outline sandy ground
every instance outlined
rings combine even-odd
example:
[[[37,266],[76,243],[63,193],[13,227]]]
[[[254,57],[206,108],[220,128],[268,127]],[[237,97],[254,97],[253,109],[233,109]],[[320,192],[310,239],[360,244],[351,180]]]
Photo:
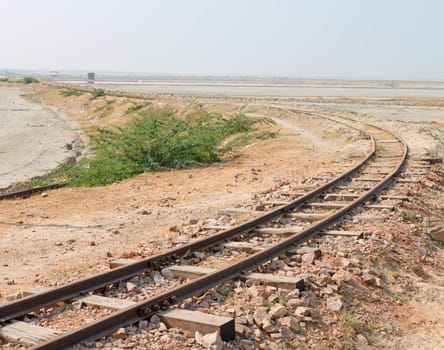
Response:
[[[170,240],[179,239],[175,228],[187,224],[191,219],[214,218],[218,209],[252,201],[255,194],[286,182],[302,183],[314,175],[331,171],[338,162],[350,164],[364,154],[362,141],[353,133],[335,124],[314,118],[309,118],[267,108],[275,102],[271,100],[261,106],[255,101],[233,101],[221,98],[204,100],[205,108],[228,114],[240,110],[259,116],[273,117],[280,125],[269,127],[280,132],[278,138],[256,141],[220,163],[198,169],[177,170],[143,175],[109,186],[90,189],[60,189],[49,192],[47,196],[35,196],[28,199],[0,202],[0,301],[11,293],[24,290],[34,285],[57,285],[107,268],[105,263],[111,258],[135,252],[149,254],[168,247]],[[413,280],[418,289],[417,296],[401,307],[387,311],[399,313],[399,326],[402,330],[401,335],[386,341],[388,349],[438,349],[443,347],[442,327],[443,275],[429,281]],[[69,118],[83,127],[121,123],[126,117],[123,112],[132,102],[125,98],[105,98],[91,102],[88,96],[62,98],[55,89],[38,87],[38,99],[60,110],[64,110]],[[441,151],[441,147],[428,131],[429,124],[412,123],[371,116],[359,116],[364,120],[376,123],[400,134],[407,142],[413,154],[421,154],[434,150]],[[181,110],[188,109],[190,100],[178,98],[160,98],[154,102],[162,106],[169,105]],[[114,107],[105,113],[102,107],[110,104]],[[264,160],[263,154],[271,155]]]
[[[377,98],[398,97],[431,97],[440,98],[444,97],[444,82],[436,81],[432,82],[414,81],[384,81],[309,79],[250,77],[182,77],[168,76],[162,77],[108,76],[100,74],[96,76],[96,86],[108,89],[155,94],[173,94],[207,96],[272,97],[283,98],[294,97],[352,97]],[[56,81],[68,83],[86,84],[85,76],[60,76]],[[55,79],[48,77],[42,77],[48,79]]]
[[[422,350],[435,350],[444,348],[444,309],[442,306],[444,302],[444,276],[440,276],[437,280],[436,278],[430,283],[422,281],[415,282],[415,287],[418,288],[417,294],[408,306],[408,316],[405,321],[406,323],[405,327],[410,330],[407,335],[394,340],[393,346],[399,349]]]
[[[259,140],[239,151],[236,157],[229,158],[222,162],[200,169],[177,170],[143,175],[111,186],[88,189],[62,189],[49,192],[47,197],[36,196],[26,200],[0,202],[0,249],[2,253],[1,279],[0,283],[2,295],[25,289],[34,284],[50,284],[87,274],[102,268],[108,255],[116,256],[129,251],[139,251],[141,247],[155,248],[172,235],[169,228],[176,225],[186,224],[189,220],[215,216],[218,209],[247,202],[257,193],[289,180],[298,183],[334,166],[335,162],[347,159],[354,148],[352,142],[363,142],[352,138],[357,131],[346,131],[335,124],[295,117],[285,122],[285,128],[269,127],[280,131],[277,139]],[[126,106],[126,101],[115,101],[116,105]],[[45,97],[57,99],[50,91]],[[89,122],[95,124],[97,118],[91,118]],[[264,159],[263,153],[273,155]],[[313,148],[314,143],[318,143],[318,148]],[[360,157],[363,153],[353,156]]]
[[[368,114],[383,119],[395,120],[402,122],[411,122],[422,123],[426,122],[435,123],[444,123],[444,108],[439,106],[412,106],[392,105],[368,104],[364,105],[354,104],[323,104],[321,103],[316,105],[319,107],[331,108],[341,110],[345,110],[343,109],[354,111],[360,114]]]
[[[123,85],[117,84],[101,83],[96,85],[105,89],[116,90],[122,90],[132,92],[152,93],[198,95],[246,96],[250,97],[254,96],[277,97],[297,97],[320,96],[339,97],[343,96],[364,97],[395,97],[399,96],[412,97],[416,97],[420,96],[427,97],[444,97],[444,89],[399,89],[395,88],[391,89],[383,88],[361,88],[357,87],[351,88],[329,87],[307,87],[269,86],[219,86],[197,85],[172,85],[159,83],[151,85],[135,84],[129,84]]]
[[[64,146],[68,143],[73,143],[78,137],[77,132],[73,130],[73,126],[62,113],[56,113],[53,109],[29,101],[22,96],[22,91],[18,88],[0,86],[0,188],[7,187],[16,181],[22,181],[32,177],[42,175],[50,169],[54,168],[72,153]]]

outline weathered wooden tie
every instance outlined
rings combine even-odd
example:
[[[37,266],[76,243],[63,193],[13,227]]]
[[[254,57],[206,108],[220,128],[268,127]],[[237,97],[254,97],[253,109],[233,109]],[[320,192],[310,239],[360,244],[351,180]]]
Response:
[[[225,208],[227,209],[223,209],[219,210],[219,214],[224,215],[255,215],[264,214],[264,212],[262,211],[258,211],[241,208]]]
[[[325,200],[336,200],[340,199],[345,200],[352,200],[356,198],[360,198],[358,194],[344,193],[336,193],[334,194],[326,194],[324,197]]]
[[[317,247],[305,246],[296,246],[298,247],[293,247],[287,250],[286,254],[289,255],[294,255],[298,254],[300,255],[309,253],[313,253],[318,260],[320,258],[322,254],[321,250]]]
[[[375,163],[367,165],[367,167],[372,168],[391,168],[396,166],[398,164],[381,163]]]
[[[369,175],[384,176],[389,174],[389,172],[385,171],[362,171],[361,174],[364,175]]]
[[[264,201],[263,204],[266,205],[281,206],[286,205],[290,202],[286,201],[283,201],[271,200],[269,201]]]
[[[321,231],[322,236],[323,235],[342,236],[352,237],[363,238],[363,232],[361,231],[351,231],[333,230],[327,230],[325,231]]]
[[[213,230],[227,230],[232,228],[232,226],[228,225],[204,225],[203,227],[204,229]]]
[[[374,204],[368,204],[370,205],[365,205],[366,208],[373,209],[388,210],[392,211],[396,208],[392,205],[388,205]]]
[[[420,183],[420,180],[418,179],[396,179],[397,182],[402,183]]]
[[[13,321],[0,329],[2,336],[6,340],[10,342],[22,344],[27,346],[31,346],[47,340],[60,334],[60,332],[56,330],[46,327],[42,327],[25,322],[19,321]]]
[[[194,279],[204,275],[209,274],[217,270],[212,268],[207,267],[203,267],[187,265],[174,265],[169,267],[174,277],[178,277],[186,279]]]
[[[261,228],[255,229],[256,232],[264,234],[273,234],[282,235],[298,233],[304,229],[304,227],[300,226],[291,226],[293,227],[279,228],[275,228],[271,227]]]
[[[353,178],[352,181],[359,182],[357,181],[370,182],[378,182],[382,181],[382,179],[372,178],[363,177],[361,178]]]
[[[414,164],[409,166],[412,168],[425,169],[429,169],[433,166],[429,164]]]
[[[360,191],[369,190],[373,187],[364,184],[359,186],[355,185],[337,186],[337,189],[340,190],[358,190]]]
[[[359,195],[358,194],[348,193],[337,193],[335,194],[328,194],[324,196],[325,201],[326,200],[335,200],[339,199],[346,200],[352,200],[359,197]],[[379,198],[383,200],[409,200],[408,196],[387,195],[380,195]]]
[[[269,245],[262,245],[262,246],[257,244],[246,242],[240,242],[235,241],[231,242],[224,243],[221,245],[225,248],[236,250],[254,252],[262,251],[263,250],[269,248]]]
[[[442,157],[436,156],[437,157],[431,156],[420,156],[422,157],[414,158],[414,160],[417,160],[430,163],[431,164],[443,163],[442,162]]]
[[[261,251],[270,247],[270,244],[266,244],[262,245],[256,243],[242,242],[238,242],[229,242],[222,244],[223,247],[235,250],[254,252]],[[311,252],[316,252],[314,253],[320,252],[319,248],[313,248],[311,247],[304,246],[300,247],[290,248],[289,251],[292,254],[303,254]]]
[[[394,195],[382,195],[379,197],[383,200],[396,200],[409,201],[409,197],[408,196],[404,196],[398,195],[400,196]]]
[[[240,278],[244,279],[251,279],[263,283],[274,286],[278,288],[290,289],[296,289],[294,288],[303,289],[304,284],[303,279],[295,277],[284,276],[262,273],[247,273]],[[179,277],[193,279],[216,271],[216,269],[204,267],[190,266],[183,265],[183,266],[176,265],[169,268],[175,277]]]
[[[116,259],[112,261],[109,263],[109,267],[112,269],[120,267],[137,261],[138,260],[132,259],[128,259],[122,258],[120,259]]]
[[[412,170],[414,171],[407,172],[404,174],[408,176],[411,175],[415,176],[416,175],[424,175],[428,174],[428,171],[418,170]]]
[[[130,306],[134,304],[131,300],[119,299],[115,298],[111,298],[98,295],[90,295],[74,299],[85,305],[115,310],[120,310]]]
[[[293,226],[289,227],[269,227],[257,228],[253,230],[259,233],[277,235],[282,235],[300,232],[305,228],[301,226]],[[205,224],[204,229],[211,230],[227,230],[231,228],[232,228],[232,226],[226,225],[206,225]]]
[[[403,154],[398,154],[400,155],[378,155],[378,158],[390,159],[399,160],[402,155]]]
[[[396,143],[401,142],[397,139],[384,139],[382,140],[377,140],[377,142],[382,143]]]
[[[330,214],[326,213],[289,213],[288,216],[292,218],[297,219],[301,221],[306,221],[310,222],[317,221],[321,220],[325,218]]]
[[[382,222],[385,220],[384,217],[380,216],[361,215],[360,215],[355,215],[353,218],[356,220],[363,222]]]
[[[297,289],[302,290],[305,288],[303,279],[296,277],[285,276],[269,274],[265,273],[249,273],[241,277],[241,279],[246,280],[252,280],[261,283],[284,289],[291,290]]]
[[[161,312],[159,315],[163,322],[170,328],[178,328],[189,332],[193,334],[198,331],[203,334],[218,332],[223,341],[229,341],[235,337],[235,323],[233,318],[229,317],[225,317],[204,313],[197,311],[176,308],[172,308],[164,312]]]
[[[304,206],[315,208],[335,209],[339,209],[344,207],[347,204],[341,203],[336,203],[328,202],[322,203],[324,202],[315,202],[313,203],[308,203]]]

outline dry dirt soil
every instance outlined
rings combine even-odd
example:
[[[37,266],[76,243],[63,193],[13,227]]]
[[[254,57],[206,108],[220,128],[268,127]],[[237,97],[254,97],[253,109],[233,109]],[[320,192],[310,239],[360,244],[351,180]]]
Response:
[[[265,140],[255,140],[248,146],[238,149],[221,162],[196,169],[175,170],[143,174],[134,178],[107,186],[92,188],[63,188],[29,198],[0,202],[0,301],[5,302],[8,295],[25,290],[35,285],[55,286],[107,269],[107,262],[115,257],[153,254],[169,247],[168,242],[177,238],[177,227],[188,224],[190,220],[216,217],[218,209],[249,202],[257,194],[287,182],[302,184],[315,175],[332,171],[339,164],[351,166],[368,152],[369,145],[359,137],[359,133],[329,121],[303,116],[296,113],[277,112],[268,108],[274,101],[245,101],[211,98],[200,99],[165,96],[150,100],[157,108],[175,108],[180,115],[198,112],[202,109],[228,114],[241,111],[257,117],[266,116],[274,119],[277,124],[258,126],[266,130],[278,131],[278,137]],[[430,249],[430,258],[434,261],[429,278],[422,278],[405,271],[405,279],[410,280],[416,293],[399,304],[393,304],[393,309],[380,309],[376,302],[373,307],[396,321],[396,334],[382,334],[384,348],[403,349],[443,349],[444,294],[443,249]],[[27,87],[25,91],[30,99],[59,110],[84,128],[94,125],[121,125],[131,118],[125,111],[137,101],[129,98],[108,96],[92,100],[87,92],[79,96],[63,97],[57,88],[40,84]],[[439,145],[420,125],[388,120],[383,120],[380,125],[397,132],[406,139],[413,153],[422,153],[426,150],[439,149]],[[430,201],[444,203],[443,192],[436,191]],[[423,231],[420,238],[425,246],[435,246]],[[375,121],[369,115],[364,120]]]

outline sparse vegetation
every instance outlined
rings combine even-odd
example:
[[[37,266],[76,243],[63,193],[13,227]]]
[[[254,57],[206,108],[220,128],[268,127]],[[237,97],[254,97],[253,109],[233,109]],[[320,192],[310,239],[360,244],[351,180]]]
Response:
[[[91,91],[91,99],[93,100],[98,98],[99,97],[105,96],[105,90],[101,88],[94,88],[92,93]]]
[[[436,248],[437,247],[441,249],[444,249],[444,241],[435,241]]]
[[[94,159],[84,159],[76,164],[63,166],[52,175],[52,179],[65,180],[72,186],[92,186],[103,185],[128,178],[141,173],[171,168],[181,168],[197,166],[207,163],[218,161],[223,154],[233,147],[220,147],[220,143],[229,136],[249,132],[254,122],[243,115],[237,115],[228,119],[216,114],[208,114],[191,122],[186,122],[179,119],[171,112],[157,112],[151,111],[150,114],[139,115],[136,120],[127,126],[108,129],[97,127],[91,130],[90,135],[95,154]]]
[[[340,331],[344,340],[351,343],[351,340],[359,333],[365,330],[365,323],[356,315],[349,311],[345,310],[339,314],[339,321],[338,328]],[[347,344],[342,344],[345,345]]]
[[[70,89],[64,90],[60,92],[64,97],[68,97],[75,96],[77,97],[82,95],[83,93],[83,91],[77,89],[71,88]]]
[[[124,114],[130,114],[138,112],[143,108],[148,106],[152,106],[152,102],[146,101],[148,102],[138,103],[134,104],[134,106],[129,107],[125,112]]]
[[[405,222],[416,222],[417,218],[416,214],[414,212],[408,211],[402,211],[401,214],[402,220]]]
[[[242,147],[247,145],[251,143],[252,140],[256,139],[265,140],[270,138],[274,138],[278,135],[278,131],[267,131],[263,132],[254,132],[242,135],[233,139],[228,142],[223,146],[223,150],[227,152],[233,149],[233,148]]]
[[[31,77],[25,77],[21,79],[14,81],[17,83],[29,84],[34,83],[39,83],[39,80],[35,78]]]
[[[6,77],[4,78],[0,78],[0,82],[18,83],[24,84],[39,83],[39,80],[35,78],[31,77],[25,77],[21,79],[14,80],[10,80],[10,79]]]
[[[287,306],[288,300],[287,296],[285,295],[283,295],[279,298],[278,303],[284,306]]]
[[[95,108],[94,113],[100,113],[99,117],[102,118],[106,116],[111,113],[114,109],[113,104],[115,101],[116,100],[106,100],[103,105],[99,106]]]
[[[228,247],[224,247],[223,254],[225,256],[231,256],[232,254],[232,249]]]
[[[377,144],[375,150],[377,154],[382,153],[386,150],[384,146],[380,144]]]

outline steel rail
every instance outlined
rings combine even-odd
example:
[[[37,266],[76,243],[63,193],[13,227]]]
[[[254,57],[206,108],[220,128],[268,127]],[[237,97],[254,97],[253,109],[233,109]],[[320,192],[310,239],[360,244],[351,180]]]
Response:
[[[61,183],[57,183],[59,184],[55,184],[39,187],[37,187],[25,190],[10,193],[4,194],[0,194],[0,200],[5,200],[17,198],[24,198],[33,195],[33,194],[54,189],[60,188],[65,186],[65,184]]]
[[[392,181],[406,161],[408,150],[407,145],[399,138],[403,146],[403,154],[394,171],[387,175],[374,187],[345,207],[335,212],[328,217],[278,243],[274,244],[271,248],[256,253],[239,262],[194,280],[186,284],[136,304],[86,326],[80,328],[37,345],[31,349],[36,350],[51,350],[64,349],[82,341],[93,340],[110,333],[120,327],[137,322],[169,306],[241,275],[245,272],[272,259],[289,249],[291,245],[299,244],[317,235],[321,230],[326,228],[341,219],[351,211],[370,199]],[[278,208],[275,212],[283,210],[288,211],[290,204]],[[373,154],[375,150],[375,143],[373,138]]]
[[[129,279],[134,276],[157,268],[167,263],[176,261],[179,257],[184,256],[191,251],[203,249],[243,233],[247,232],[288,212],[297,207],[302,206],[305,202],[318,196],[328,189],[337,185],[359,170],[375,153],[375,139],[370,135],[371,138],[372,148],[368,155],[353,168],[338,176],[329,182],[283,206],[277,208],[268,212],[264,215],[253,219],[235,227],[175,248],[171,249],[167,251],[105,272],[81,279],[45,292],[29,296],[0,306],[0,322],[4,323],[9,320],[23,316],[32,311],[49,306],[61,301],[71,299],[83,293],[102,288],[114,283]]]

